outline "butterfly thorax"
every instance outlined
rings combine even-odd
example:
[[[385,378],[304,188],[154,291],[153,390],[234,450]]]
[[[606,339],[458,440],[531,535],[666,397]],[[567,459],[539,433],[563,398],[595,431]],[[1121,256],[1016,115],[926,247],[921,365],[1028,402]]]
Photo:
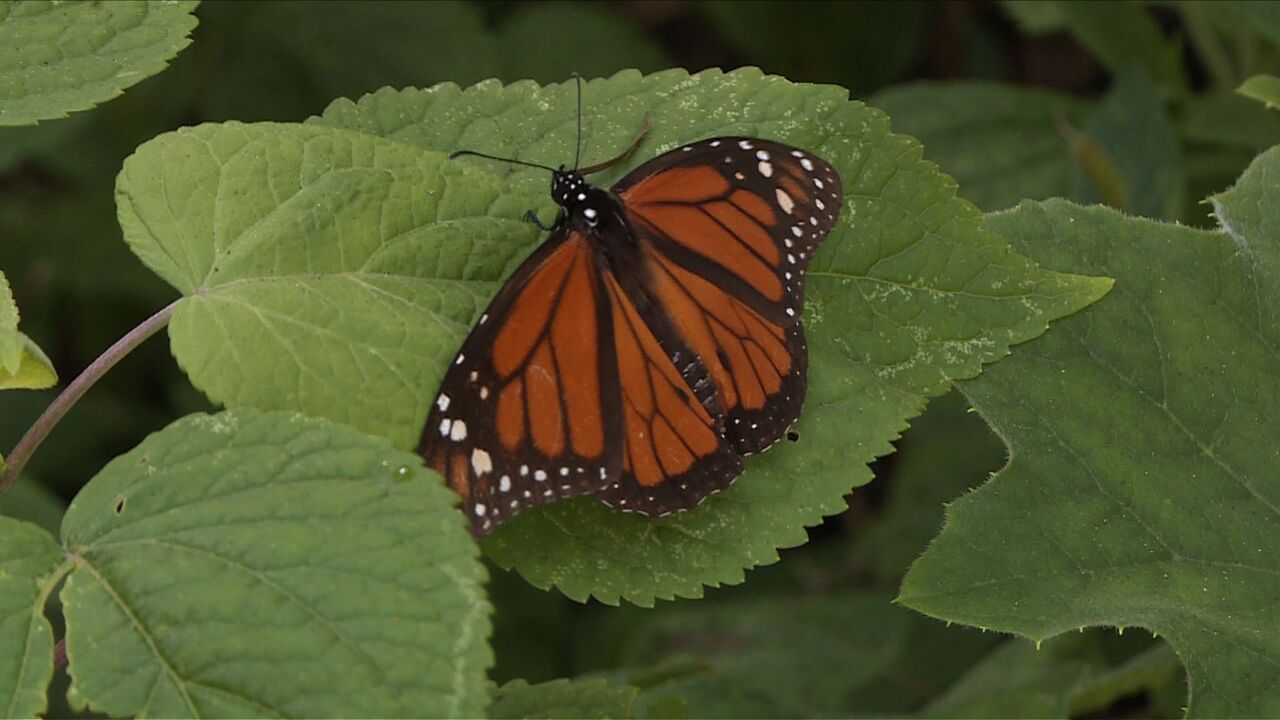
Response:
[[[597,188],[588,183],[582,175],[575,171],[561,169],[553,173],[551,188],[552,199],[564,210],[565,220],[570,226],[587,232],[600,226],[602,222],[615,215],[614,204],[606,191]]]

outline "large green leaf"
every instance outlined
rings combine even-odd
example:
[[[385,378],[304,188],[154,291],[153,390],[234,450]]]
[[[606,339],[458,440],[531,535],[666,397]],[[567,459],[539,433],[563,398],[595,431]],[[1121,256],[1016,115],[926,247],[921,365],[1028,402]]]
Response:
[[[1077,717],[1105,712],[1111,703],[1121,697],[1142,692],[1158,695],[1176,696],[1181,689],[1178,661],[1166,644],[1139,637],[1137,651],[1122,659],[1108,657],[1115,653],[1101,630],[1085,633],[1074,633],[1047,641],[1042,646],[1023,640],[1010,640],[972,667],[966,675],[924,709],[923,716],[945,718],[968,717],[986,718]]]
[[[618,11],[602,3],[554,1],[523,4],[505,16],[495,36],[502,62],[502,77],[508,80],[532,79],[544,83],[563,81],[575,72],[585,76],[602,76],[628,67],[651,72],[671,65],[664,50],[639,27]]]
[[[1090,53],[1115,76],[1137,67],[1151,79],[1165,97],[1185,95],[1188,83],[1182,63],[1182,49],[1180,40],[1165,38],[1162,29],[1143,2],[1099,0],[1054,0],[1065,26]]]
[[[715,31],[737,51],[769,72],[787,76],[837,84],[848,89],[856,96],[891,83],[906,73],[919,58],[928,31],[930,5],[920,0],[902,0],[898,2],[877,2],[873,0],[846,0],[842,2],[807,2],[800,6],[785,2],[735,2],[731,0],[712,0],[696,4],[697,8],[708,16]]]
[[[57,376],[47,356],[30,338],[18,331],[19,313],[6,277],[0,271],[0,389],[41,389],[53,386],[57,381]]]
[[[74,500],[62,525],[63,542],[73,566],[61,593],[66,619],[72,703],[115,716],[362,716],[477,717],[488,704],[488,604],[483,595],[484,572],[449,491],[411,455],[395,451],[383,440],[298,414],[242,412],[190,416],[147,438],[135,449],[111,462]]]
[[[485,551],[503,567],[515,567],[540,588],[554,584],[571,597],[651,604],[656,597],[699,596],[704,585],[741,582],[744,569],[777,560],[776,548],[803,544],[806,527],[844,508],[843,494],[871,478],[865,463],[892,450],[890,444],[928,397],[945,391],[950,378],[972,376],[1014,344],[1040,334],[1050,320],[1083,307],[1106,291],[1110,281],[1049,273],[1011,252],[997,237],[980,229],[977,209],[954,197],[954,182],[920,159],[921,148],[912,138],[891,134],[887,118],[832,87],[798,85],[749,69],[729,73],[672,71],[645,76],[630,71],[586,85],[583,153],[590,162],[624,148],[648,111],[653,126],[631,164],[697,138],[736,133],[772,138],[812,150],[833,162],[845,180],[846,200],[840,223],[811,264],[807,307],[811,370],[808,409],[797,428],[802,439],[750,460],[747,473],[730,490],[713,497],[696,510],[657,520],[614,512],[586,497],[522,514],[486,540]],[[466,147],[550,163],[572,159],[575,124],[573,85],[483,84],[464,91],[447,84],[427,90],[381,91],[356,102],[336,101],[319,121],[438,151]],[[512,188],[541,196],[546,208],[546,173],[488,163],[495,172],[507,173]],[[601,184],[608,184],[627,168],[601,172]]]
[[[863,708],[860,696],[875,685],[885,683],[901,652],[907,647],[914,614],[891,605],[888,597],[845,592],[807,597],[784,596],[734,601],[711,601],[667,610],[642,624],[623,659],[632,669],[622,673],[633,684],[646,688],[639,698],[641,708],[684,701],[689,717],[809,717],[842,716]]]
[[[923,552],[942,524],[945,505],[971,488],[979,485],[1004,464],[1006,453],[1003,445],[980,418],[969,410],[968,404],[957,391],[931,401],[925,413],[915,420],[899,442],[891,479],[885,489],[887,499],[875,524],[857,535],[851,549],[855,557],[875,571],[877,579],[895,589],[913,560]]]
[[[1213,199],[1226,232],[1208,232],[1128,218],[1110,211],[1050,201],[992,217],[988,224],[1043,262],[1117,277],[1117,291],[1095,308],[1069,320],[962,390],[1008,443],[1013,460],[993,481],[950,506],[946,528],[904,580],[900,600],[929,615],[1042,638],[1090,624],[1139,625],[1166,637],[1187,667],[1191,715],[1269,716],[1280,712],[1280,558],[1280,456],[1275,409],[1280,406],[1280,202],[1280,148],[1260,156],[1232,190]]]
[[[65,558],[53,536],[34,525],[0,516],[0,717],[11,718],[34,717],[46,708],[45,689],[52,675],[54,642],[50,626],[43,614],[43,607],[58,580],[57,568]]]
[[[1165,220],[1176,219],[1182,207],[1184,188],[1182,153],[1178,138],[1163,101],[1157,96],[1155,88],[1142,72],[1131,70],[1121,72],[1106,95],[1086,120],[1082,130],[1101,158],[1078,152],[1073,174],[1073,189],[1069,197],[1083,203],[1103,202],[1130,213]],[[1108,169],[1100,172],[1097,165],[1106,163]]]
[[[1005,209],[1026,198],[1040,199],[1071,195],[1074,160],[1066,126],[1084,122],[1087,106],[1074,98],[1050,91],[995,83],[974,82],[918,83],[889,88],[871,97],[868,102],[889,112],[896,130],[915,136],[923,142],[926,156],[959,181],[959,194],[987,211]]]
[[[557,680],[531,685],[522,680],[513,681],[498,688],[493,702],[488,711],[488,717],[493,719],[552,718],[629,718],[637,693],[635,688],[614,684],[602,679],[573,681]]]
[[[189,0],[177,2],[91,3],[63,3],[4,0],[0,4],[0,126],[33,124],[42,120],[65,117],[69,112],[87,109],[121,94],[123,90],[162,70],[189,41],[188,35],[197,23],[192,13],[196,3]]]
[[[213,2],[201,6],[202,40],[192,51],[208,64],[219,80],[208,88],[208,119],[222,119],[298,121],[319,111],[336,96],[356,97],[384,86],[400,87],[451,80],[474,83],[501,71],[501,46],[486,26],[480,4],[449,0],[426,2],[400,2],[389,0],[293,0],[261,3]]]
[[[194,383],[216,401],[235,406],[298,410],[333,419],[391,438],[398,447],[414,447],[441,372],[495,280],[511,270],[533,237],[530,225],[516,220],[530,201],[508,193],[504,183],[463,163],[443,163],[444,156],[361,134],[315,126],[233,123],[201,126],[164,135],[142,146],[126,163],[116,190],[126,240],[147,265],[185,294],[170,327],[173,352]]]

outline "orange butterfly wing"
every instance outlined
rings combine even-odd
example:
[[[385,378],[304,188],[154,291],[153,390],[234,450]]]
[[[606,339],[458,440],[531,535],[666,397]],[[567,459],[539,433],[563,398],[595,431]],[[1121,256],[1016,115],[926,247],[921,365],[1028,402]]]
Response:
[[[774,443],[797,417],[804,397],[807,354],[801,322],[805,269],[815,247],[834,226],[842,199],[839,175],[821,159],[787,146],[745,138],[719,138],[659,156],[627,175],[608,196],[609,210],[567,219],[500,290],[448,369],[418,450],[461,496],[475,533],[481,536],[522,509],[589,492],[616,508],[658,516],[692,506],[731,483],[742,470],[740,455],[755,453]]]
[[[805,269],[817,245],[834,227],[843,200],[840,176],[828,163],[804,151],[767,141],[744,138],[718,138],[661,156],[633,171],[613,189],[624,203],[643,252],[643,267],[651,292],[687,345],[697,353],[715,383],[725,415],[726,435],[735,451],[743,455],[761,451],[781,437],[798,416],[805,394],[807,348],[800,319],[803,306]]]
[[[617,371],[598,350],[611,345],[613,316],[597,256],[585,238],[570,230],[555,234],[518,269],[491,302],[446,373],[423,433],[419,451],[461,497],[476,534],[483,534],[521,510],[561,498],[592,492],[620,473],[622,464],[622,422]]]

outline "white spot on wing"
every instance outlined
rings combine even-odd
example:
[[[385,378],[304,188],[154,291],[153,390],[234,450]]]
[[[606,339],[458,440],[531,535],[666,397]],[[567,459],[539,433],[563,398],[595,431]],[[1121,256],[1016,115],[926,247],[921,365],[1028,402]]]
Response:
[[[459,419],[453,423],[450,433],[450,438],[454,441],[463,441],[467,436],[467,427],[465,421]]]
[[[794,202],[790,196],[785,191],[778,187],[775,191],[775,197],[778,204],[785,213],[790,214],[793,212],[794,206]]]
[[[479,448],[475,448],[472,453],[471,460],[472,468],[478,477],[492,471],[492,460],[490,454],[486,451]]]
[[[441,394],[437,399],[437,406],[441,412],[447,411],[450,403],[450,399],[446,394]]]
[[[762,176],[768,178],[772,176],[773,170],[772,165],[766,161],[762,161],[758,163],[758,170]]]

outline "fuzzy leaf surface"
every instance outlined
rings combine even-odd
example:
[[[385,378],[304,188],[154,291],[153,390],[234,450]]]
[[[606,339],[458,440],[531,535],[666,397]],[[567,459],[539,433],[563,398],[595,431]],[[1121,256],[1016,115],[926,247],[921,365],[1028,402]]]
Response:
[[[1046,264],[1117,277],[1117,290],[1095,308],[1072,319],[961,390],[1005,439],[1013,460],[995,479],[950,506],[945,529],[904,580],[900,600],[913,608],[943,619],[1005,630],[1040,639],[1088,625],[1142,626],[1166,639],[1186,665],[1191,716],[1270,716],[1280,712],[1280,555],[1280,449],[1275,408],[1280,407],[1280,246],[1280,148],[1261,155],[1231,190],[1212,199],[1225,231],[1210,232],[1123,217],[1112,211],[1051,201],[992,216],[990,226]]]
[[[955,197],[955,183],[921,158],[921,146],[912,138],[891,133],[885,114],[849,99],[839,87],[799,85],[749,69],[729,73],[669,71],[646,76],[630,71],[587,83],[584,96],[584,163],[607,157],[630,142],[647,111],[652,125],[630,165],[702,137],[736,134],[769,138],[804,148],[831,161],[843,176],[846,197],[841,219],[810,265],[806,317],[811,359],[807,408],[796,428],[802,439],[749,459],[744,477],[696,509],[658,520],[614,512],[590,498],[579,498],[521,514],[485,540],[486,553],[503,567],[514,567],[538,587],[558,586],[569,597],[650,605],[658,598],[700,597],[704,585],[741,582],[746,569],[777,560],[777,549],[805,543],[805,528],[846,507],[842,495],[871,478],[865,463],[888,452],[907,420],[920,412],[927,397],[944,392],[951,378],[972,377],[1014,345],[1042,333],[1050,320],[1074,312],[1106,293],[1110,281],[1047,272],[1009,249],[1005,242],[980,227],[981,215],[971,204]],[[575,125],[574,87],[487,82],[465,90],[446,84],[426,90],[380,91],[357,102],[337,101],[317,121],[436,151],[465,148],[549,163],[572,160]],[[541,196],[542,216],[551,217],[544,172],[486,164],[507,177],[513,190]],[[606,187],[627,170],[621,166],[592,177]]]
[[[73,501],[62,526],[63,543],[74,565],[60,594],[66,619],[72,704],[116,716],[193,717],[402,716],[476,717],[488,705],[489,609],[482,587],[485,574],[449,491],[410,454],[395,451],[385,441],[324,421],[284,412],[230,411],[215,415],[192,415],[173,423],[107,465]]]
[[[89,108],[120,95],[123,90],[164,69],[170,60],[190,42],[188,36],[196,24],[194,1],[164,2],[153,0],[125,3],[61,3],[5,0],[0,3],[0,126],[33,124],[43,120],[66,117],[68,113]]]

